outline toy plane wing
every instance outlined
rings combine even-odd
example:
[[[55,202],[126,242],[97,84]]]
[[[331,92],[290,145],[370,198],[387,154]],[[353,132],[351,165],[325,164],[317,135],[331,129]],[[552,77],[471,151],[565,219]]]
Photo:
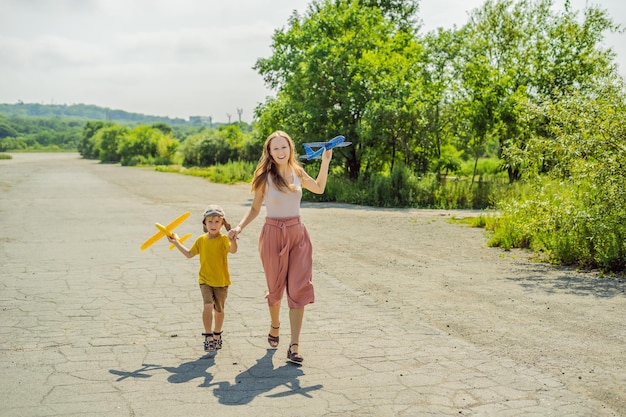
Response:
[[[141,245],[140,249],[144,250],[165,236],[171,236],[174,229],[182,223],[190,216],[191,212],[186,212],[180,216],[166,226],[164,226],[158,223],[154,225],[160,230],[148,239]]]
[[[312,159],[316,159],[321,157],[322,153],[326,150],[332,149],[336,147],[345,147],[351,145],[351,142],[345,142],[345,137],[340,135],[334,138],[327,142],[313,142],[303,143],[303,147],[305,150],[306,154],[299,157],[308,160]],[[320,148],[315,150],[312,148]]]

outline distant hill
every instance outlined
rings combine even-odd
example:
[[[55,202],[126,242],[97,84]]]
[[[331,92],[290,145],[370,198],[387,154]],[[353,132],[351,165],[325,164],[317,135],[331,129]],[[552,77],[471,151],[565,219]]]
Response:
[[[151,124],[159,122],[163,122],[172,125],[196,125],[209,124],[201,117],[192,117],[189,121],[179,118],[174,118],[148,115],[107,108],[94,105],[80,104],[64,105],[66,104],[49,104],[27,103],[19,102],[15,104],[0,103],[0,113],[9,116],[34,117],[64,117],[88,120],[108,120],[122,124],[126,123],[139,124]]]

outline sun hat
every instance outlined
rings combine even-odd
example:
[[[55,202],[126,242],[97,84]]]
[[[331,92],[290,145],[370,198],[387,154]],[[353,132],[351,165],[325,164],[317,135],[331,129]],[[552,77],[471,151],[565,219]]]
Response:
[[[203,214],[203,219],[202,223],[204,232],[208,232],[207,231],[204,221],[207,217],[213,217],[217,216],[223,218],[223,224],[227,231],[228,231],[232,228],[225,218],[225,212],[220,206],[216,205],[209,205],[205,210]]]
[[[220,206],[216,205],[209,205],[206,209],[203,214],[203,218],[217,216],[219,216],[223,218],[225,217],[225,213],[224,211]]]

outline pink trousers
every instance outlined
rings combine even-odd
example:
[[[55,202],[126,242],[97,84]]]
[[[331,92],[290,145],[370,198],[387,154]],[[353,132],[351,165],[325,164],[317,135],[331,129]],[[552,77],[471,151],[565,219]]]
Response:
[[[269,306],[279,304],[286,289],[289,308],[300,308],[314,302],[314,290],[312,282],[312,246],[307,229],[298,216],[287,218],[266,218],[259,239],[259,253],[264,270],[268,289],[267,301]]]

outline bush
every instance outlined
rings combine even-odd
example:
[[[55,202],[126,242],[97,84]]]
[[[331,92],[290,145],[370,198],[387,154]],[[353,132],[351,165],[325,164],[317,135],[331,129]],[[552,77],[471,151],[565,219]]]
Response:
[[[494,233],[489,242],[491,246],[528,248],[534,251],[543,253],[546,260],[557,264],[572,265],[587,269],[598,268],[607,271],[620,271],[626,269],[626,214],[622,203],[603,201],[595,186],[575,184],[571,181],[557,181],[543,178],[539,183],[531,187],[536,191],[534,195],[501,202],[499,209],[503,213],[496,224],[491,227]]]
[[[597,268],[606,271],[622,271],[626,269],[626,196],[623,162],[626,158],[626,126],[623,122],[626,118],[626,109],[623,90],[611,90],[611,86],[603,86],[592,99],[574,93],[561,101],[541,108],[550,122],[546,127],[546,137],[535,137],[520,156],[526,166],[535,167],[534,172],[541,173],[547,159],[552,162],[546,174],[528,179],[527,186],[530,192],[515,198],[511,196],[499,204],[502,216],[495,228],[490,244],[505,247],[525,247],[544,253],[547,259],[555,263],[575,265],[584,269]]]
[[[95,146],[98,151],[98,155],[101,162],[108,162],[115,163],[120,162],[121,157],[118,151],[118,144],[123,136],[128,133],[128,129],[114,124],[113,126],[105,127],[97,131],[95,138]]]
[[[363,177],[356,181],[352,181],[336,172],[329,176],[325,192],[322,196],[309,193],[305,194],[304,198],[309,201],[333,201],[377,207],[409,207],[451,209],[484,209],[494,207],[494,202],[507,193],[510,187],[504,180],[498,179],[486,180],[482,179],[472,185],[471,181],[456,178],[439,180],[436,174],[429,174],[418,178],[411,170],[404,167],[396,167],[391,175],[373,174],[367,178]]]
[[[157,166],[155,170],[163,172],[174,172],[186,175],[201,177],[216,183],[232,184],[239,183],[247,183],[251,182],[256,163],[245,162],[239,161],[207,167],[196,167],[188,168],[172,166]]]

